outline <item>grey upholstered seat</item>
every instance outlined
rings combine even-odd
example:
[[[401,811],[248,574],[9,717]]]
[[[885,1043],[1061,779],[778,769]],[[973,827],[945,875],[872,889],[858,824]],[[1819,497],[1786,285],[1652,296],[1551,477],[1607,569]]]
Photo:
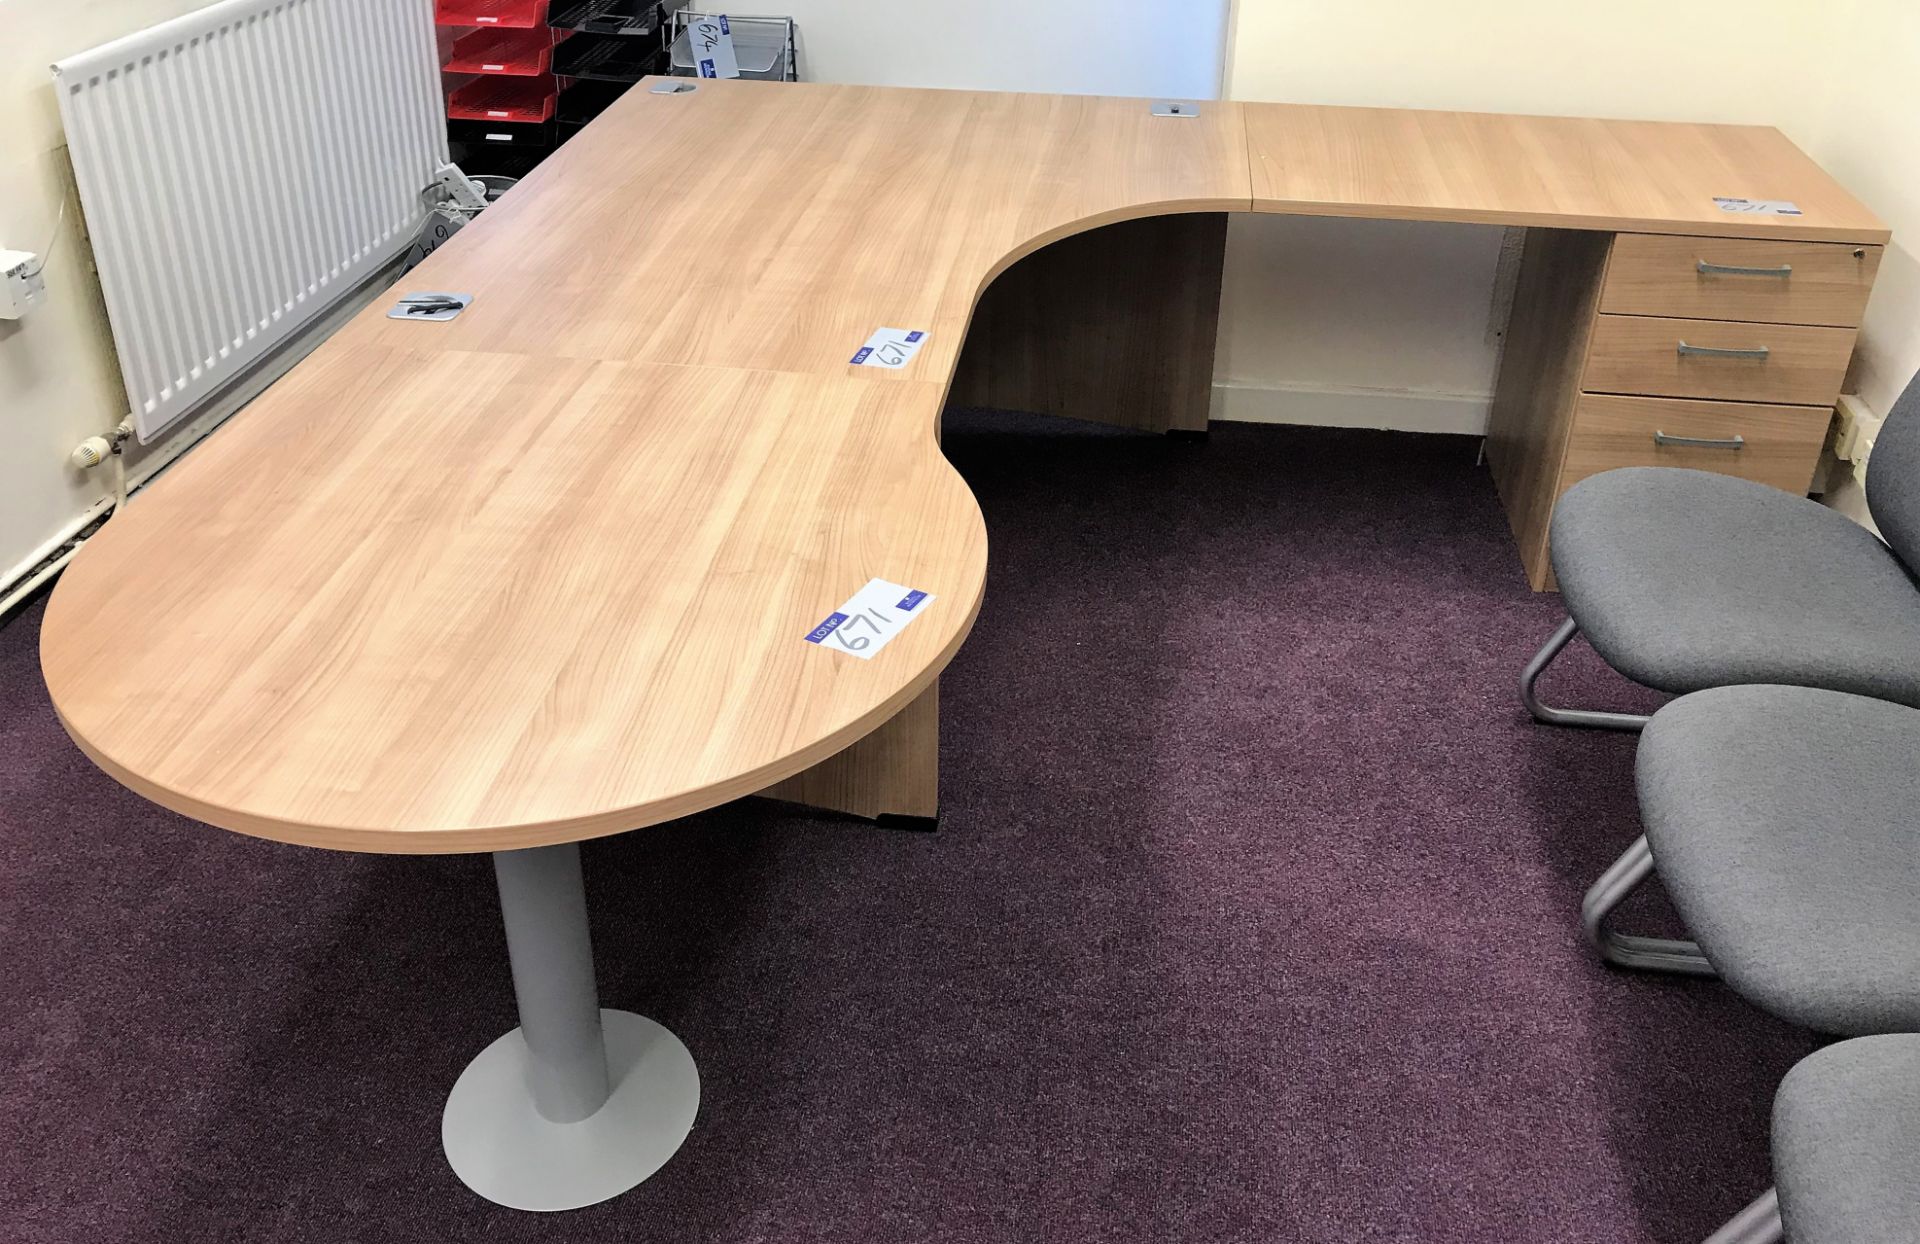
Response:
[[[1536,719],[1557,724],[1640,729],[1645,717],[1547,706],[1536,695],[1535,681],[1575,634],[1582,631],[1607,663],[1637,682],[1671,692],[1762,682],[1852,691],[1920,707],[1920,590],[1911,571],[1920,567],[1920,377],[1913,379],[1889,413],[1874,447],[1867,484],[1869,505],[1886,543],[1815,502],[1736,478],[1677,468],[1624,468],[1595,475],[1568,490],[1554,509],[1550,555],[1570,618],[1546,643],[1521,676],[1522,699]]]
[[[1874,535],[1833,510],[1762,484],[1693,470],[1648,467],[1620,469],[1592,477],[1569,490],[1555,511],[1552,533],[1553,562],[1568,612],[1604,660],[1634,681],[1673,693],[1750,682],[1831,687],[1920,706],[1920,593],[1893,552]]]
[[[1677,909],[1713,968],[1737,991],[1762,1008],[1822,1032],[1851,1034],[1920,1030],[1920,710],[1832,691],[1782,686],[1747,686],[1707,690],[1675,700],[1655,714],[1639,745],[1637,780],[1647,844]]]
[[[1920,1036],[1900,1035],[1865,1038],[1833,1045],[1804,1059],[1786,1077],[1776,1097],[1773,1121],[1774,1166],[1782,1220],[1791,1244],[1875,1244],[1920,1240]]]

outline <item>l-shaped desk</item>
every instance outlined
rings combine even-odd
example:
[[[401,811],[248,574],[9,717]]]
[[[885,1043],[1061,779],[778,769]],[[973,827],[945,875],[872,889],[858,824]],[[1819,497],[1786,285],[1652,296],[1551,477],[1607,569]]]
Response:
[[[691,1125],[699,1094],[691,1057],[668,1032],[634,1015],[597,1009],[577,842],[669,820],[757,791],[859,814],[928,817],[936,811],[936,681],[982,605],[988,547],[978,505],[939,452],[938,417],[950,397],[1150,428],[1204,431],[1228,211],[1516,225],[1530,230],[1489,433],[1488,453],[1532,582],[1544,587],[1551,502],[1581,473],[1639,461],[1707,465],[1804,490],[1888,230],[1773,129],[1263,104],[1203,103],[1192,117],[1153,116],[1147,100],[707,81],[676,94],[637,87],[411,275],[407,287],[474,294],[457,321],[404,324],[370,307],[105,527],[64,573],[43,623],[42,666],[62,722],[100,768],[152,801],[218,827],[288,842],[368,852],[494,852],[523,1024],[477,1057],[450,1096],[442,1139],[458,1174],[484,1196],[527,1208],[566,1208],[614,1196],[664,1164]],[[873,579],[925,594],[874,653],[823,626]],[[879,328],[921,331],[918,354],[897,370],[848,362]],[[1727,209],[1716,199],[1793,203],[1797,216]]]

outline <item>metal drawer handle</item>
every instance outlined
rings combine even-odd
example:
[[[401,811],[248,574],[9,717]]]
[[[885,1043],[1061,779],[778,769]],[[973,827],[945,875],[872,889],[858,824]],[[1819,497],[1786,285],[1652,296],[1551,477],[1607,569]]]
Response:
[[[1697,262],[1697,272],[1707,275],[1768,277],[1789,278],[1793,270],[1791,265],[1780,265],[1776,267],[1759,267],[1717,264],[1702,259]]]
[[[1656,445],[1707,448],[1741,449],[1745,446],[1744,436],[1736,435],[1729,438],[1702,438],[1670,435],[1662,431],[1655,431],[1653,438]]]
[[[1677,353],[1682,356],[1696,356],[1737,359],[1766,360],[1770,353],[1769,348],[1765,346],[1750,348],[1731,348],[1694,346],[1681,339],[1677,344]]]

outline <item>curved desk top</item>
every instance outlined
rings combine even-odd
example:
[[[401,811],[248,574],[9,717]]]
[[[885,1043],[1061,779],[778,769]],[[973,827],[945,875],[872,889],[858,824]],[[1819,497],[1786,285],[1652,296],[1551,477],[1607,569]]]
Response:
[[[977,504],[937,448],[938,416],[976,295],[1013,258],[1076,230],[1141,214],[1247,207],[1247,155],[1237,113],[1155,121],[1138,101],[706,82],[687,96],[633,91],[411,275],[406,287],[475,293],[476,303],[450,324],[401,324],[372,306],[108,523],[62,576],[43,627],[42,664],[57,710],[75,740],[107,772],[150,800],[220,827],[287,841],[371,851],[471,851],[542,845],[637,828],[752,793],[833,754],[890,717],[930,684],[969,631],[983,594],[987,543]],[[874,576],[932,593],[937,600],[871,661],[823,649],[801,638]],[[853,351],[881,326],[928,329],[928,345],[904,372],[848,366]]]
[[[406,287],[476,294],[457,322],[406,325],[370,307],[104,527],[63,575],[43,624],[42,669],[68,732],[104,770],[148,799],[216,826],[284,841],[376,852],[483,851],[572,841],[660,822],[754,792],[832,755],[894,714],[932,683],[966,636],[983,598],[987,545],[978,505],[938,451],[936,424],[975,300],[999,271],[1048,242],[1102,224],[1163,213],[1257,210],[1876,241],[1886,230],[1774,131],[1208,103],[1197,119],[1157,119],[1137,100],[705,81],[683,96],[634,90],[408,278]],[[871,661],[801,642],[813,626],[874,576],[933,593],[937,601]],[[928,345],[899,373],[847,364],[878,327],[927,329]],[[1712,219],[1704,193],[1799,199],[1810,212],[1798,220]],[[1535,154],[1531,174],[1514,175],[1512,143]]]

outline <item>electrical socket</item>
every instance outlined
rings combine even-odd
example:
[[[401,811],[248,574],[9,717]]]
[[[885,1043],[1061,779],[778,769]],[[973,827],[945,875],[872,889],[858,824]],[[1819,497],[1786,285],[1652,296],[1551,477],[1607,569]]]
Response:
[[[1836,405],[1839,425],[1834,436],[1834,456],[1857,466],[1865,466],[1882,425],[1884,417],[1875,413],[1854,395],[1842,395]]]
[[[45,291],[44,277],[40,271],[37,254],[22,251],[0,250],[0,320],[17,320],[22,318],[43,300]]]

